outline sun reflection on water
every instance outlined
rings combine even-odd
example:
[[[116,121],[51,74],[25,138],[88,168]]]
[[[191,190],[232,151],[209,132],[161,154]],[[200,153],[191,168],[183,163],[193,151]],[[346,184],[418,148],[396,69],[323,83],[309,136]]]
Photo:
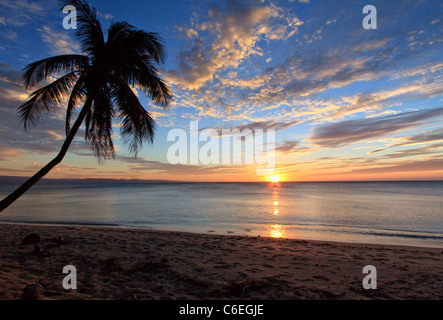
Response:
[[[284,237],[285,230],[284,229],[282,225],[275,224],[270,226],[270,236],[274,238],[280,238]]]
[[[281,238],[284,236],[285,230],[283,226],[279,224],[272,224],[271,226],[270,224],[270,229],[269,233],[270,237],[277,238]],[[273,215],[275,216],[279,216],[280,212],[279,205],[280,204],[279,197],[279,189],[278,187],[274,185],[273,192]]]

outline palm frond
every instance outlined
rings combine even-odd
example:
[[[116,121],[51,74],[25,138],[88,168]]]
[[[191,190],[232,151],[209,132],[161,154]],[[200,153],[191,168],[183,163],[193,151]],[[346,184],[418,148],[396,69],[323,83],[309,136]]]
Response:
[[[86,130],[85,131],[85,138],[90,144],[99,162],[115,158],[115,152],[112,137],[112,121],[114,114],[113,104],[107,87],[104,87],[96,94],[91,111],[88,115],[85,121]]]
[[[164,60],[165,52],[161,39],[156,33],[148,33],[142,30],[138,30],[126,22],[115,22],[109,27],[108,38],[106,48],[109,52],[112,59],[110,65],[113,70],[114,74],[118,74],[129,83],[133,85],[140,86],[151,99],[157,104],[166,107],[172,99],[172,95],[170,89],[159,76],[158,71],[155,65],[159,62]]]
[[[154,103],[165,108],[168,107],[169,103],[172,101],[173,97],[170,89],[163,80],[159,77],[157,69],[151,64],[144,61],[140,60],[133,63],[135,64],[130,65],[128,69],[122,72],[123,76],[127,82],[132,84],[132,85],[141,87],[145,93],[149,96]]]
[[[119,21],[115,22],[112,22],[108,30],[108,37],[107,44],[111,44],[110,45],[122,43],[128,36],[130,32],[135,30],[135,27],[131,25],[125,21]]]
[[[66,73],[78,70],[82,70],[88,66],[90,62],[89,58],[86,56],[74,54],[67,55],[61,55],[48,58],[37,61],[29,64],[23,69],[23,73],[22,77],[24,81],[25,87],[28,88],[46,79],[50,76],[56,74],[54,73],[62,72]]]
[[[103,48],[104,44],[104,40],[103,33],[100,22],[97,18],[97,12],[95,8],[91,8],[87,2],[83,0],[63,0],[62,3],[63,6],[67,5],[71,5],[75,7],[77,11],[77,26],[76,35],[80,40],[80,46],[83,51],[91,54],[97,56],[98,52]]]
[[[141,148],[144,141],[153,142],[154,134],[155,122],[147,111],[143,107],[140,103],[137,97],[127,83],[123,79],[119,78],[114,80],[111,86],[112,88],[111,93],[119,113],[118,118],[121,123],[121,134],[123,142],[128,146],[130,152],[136,155]]]
[[[71,127],[71,125],[70,125],[73,112],[76,108],[78,103],[85,100],[87,95],[87,91],[85,81],[85,75],[81,75],[72,89],[70,97],[68,102],[65,123],[66,135],[68,135]]]
[[[123,21],[124,22],[114,22],[110,27],[108,33],[108,44],[115,45],[124,49],[124,53],[127,55],[135,52],[139,57],[143,56],[147,56],[157,63],[164,63],[166,52],[163,42],[159,34],[146,32],[142,30],[137,29],[128,23]]]
[[[142,30],[137,30],[131,34],[128,40],[133,44],[140,54],[148,53],[156,63],[164,63],[166,55],[166,50],[164,46],[163,41],[158,33],[154,33],[146,32]]]
[[[30,125],[34,125],[43,119],[44,114],[52,112],[61,102],[64,97],[75,83],[78,77],[76,72],[71,72],[63,76],[46,86],[35,91],[30,95],[30,99],[19,107],[18,110],[19,115],[23,122],[26,129]]]

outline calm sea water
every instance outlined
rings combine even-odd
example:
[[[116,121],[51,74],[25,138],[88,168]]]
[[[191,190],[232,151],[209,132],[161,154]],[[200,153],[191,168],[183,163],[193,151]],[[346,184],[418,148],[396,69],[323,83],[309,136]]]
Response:
[[[117,183],[56,182],[42,181],[0,215],[0,221],[51,224],[105,225],[207,233],[278,237],[337,241],[443,247],[443,182],[383,182],[281,183],[277,185],[262,183]],[[1,198],[13,190],[17,185],[2,183],[0,187]]]

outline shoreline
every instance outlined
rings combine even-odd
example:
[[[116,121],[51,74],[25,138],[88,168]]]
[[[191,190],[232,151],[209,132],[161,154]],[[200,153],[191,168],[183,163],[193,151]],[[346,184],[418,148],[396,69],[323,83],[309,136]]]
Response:
[[[404,249],[415,250],[413,249],[435,250],[443,252],[443,247],[424,246],[420,246],[397,244],[388,244],[364,242],[351,242],[300,238],[272,237],[268,236],[254,235],[227,234],[214,232],[211,230],[206,232],[188,231],[168,229],[157,229],[153,227],[141,227],[106,224],[78,224],[44,223],[22,222],[6,222],[0,221],[0,227],[2,224],[7,225],[28,226],[64,228],[85,228],[93,230],[96,229],[103,229],[133,231],[148,232],[171,233],[201,236],[206,236],[204,235],[231,238],[259,238],[273,240],[285,240],[303,242],[310,242],[320,244],[327,244],[341,246],[360,246],[377,248],[381,247],[391,249]]]
[[[347,243],[327,241],[211,234],[121,227],[85,226],[64,226],[6,223],[1,222],[0,229],[1,238],[0,249],[0,299],[21,299],[23,289],[27,284],[40,283],[44,290],[41,299],[117,299],[147,299],[151,300],[190,299],[253,299],[257,300],[278,299],[312,299],[316,300],[355,299],[443,299],[443,252],[441,248],[432,248],[390,245]],[[51,257],[40,257],[29,254],[33,246],[19,246],[26,234],[37,233],[42,238],[41,247],[51,253]],[[61,286],[65,276],[62,272],[64,265],[76,266],[78,277],[78,290],[66,290]],[[363,274],[362,270],[365,265],[374,265],[377,269],[377,290],[367,290],[362,287]],[[62,238],[64,243],[53,246],[53,240]]]
[[[376,245],[374,246],[395,247],[410,248],[439,249],[443,250],[443,244],[437,244],[433,245],[425,244],[419,245],[399,243],[376,242],[356,241],[350,241],[334,240],[304,237],[273,237],[264,235],[252,234],[252,235],[245,233],[239,234],[232,231],[223,232],[210,229],[205,232],[202,227],[200,231],[191,226],[185,231],[183,227],[175,226],[169,226],[164,228],[160,227],[160,228],[145,226],[130,226],[114,224],[88,223],[90,224],[47,222],[31,222],[9,221],[0,221],[0,224],[23,225],[49,227],[75,227],[98,228],[123,229],[146,231],[173,232],[182,233],[187,233],[199,235],[233,236],[236,237],[251,237],[249,238],[259,237],[273,239],[302,240],[312,242],[343,244],[369,246]]]

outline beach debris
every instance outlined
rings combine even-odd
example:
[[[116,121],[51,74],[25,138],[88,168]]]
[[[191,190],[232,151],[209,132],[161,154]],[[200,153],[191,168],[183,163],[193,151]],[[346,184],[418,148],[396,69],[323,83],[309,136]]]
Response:
[[[123,272],[127,271],[126,268],[121,265],[121,261],[126,259],[112,257],[105,260],[102,260],[101,263],[102,267],[103,267],[105,272]]]
[[[160,263],[164,265],[165,265],[169,262],[167,258],[162,254],[160,258],[161,258],[161,259]]]
[[[40,257],[50,257],[51,255],[50,251],[44,250],[40,247],[38,243],[37,242],[34,246],[33,250],[29,253],[32,255],[34,255]]]
[[[224,288],[225,294],[232,295],[238,297],[245,297],[250,291],[250,289],[258,289],[262,287],[262,284],[256,281],[252,281],[248,280],[244,279],[246,280],[238,281],[232,281]]]
[[[36,244],[40,243],[40,236],[38,234],[34,233],[27,235],[23,240],[21,244],[21,245]]]
[[[23,299],[28,300],[35,300],[39,299],[43,292],[43,287],[39,284],[30,284],[32,285],[27,285],[23,290]]]
[[[35,233],[34,233],[27,235],[23,240],[21,244],[22,245],[26,245],[33,244],[34,246],[33,250],[29,253],[29,254],[41,257],[50,257],[51,253],[49,251],[41,249],[40,244],[41,240],[39,235]],[[61,241],[58,242],[61,243]],[[65,238],[60,238],[63,239]]]
[[[59,247],[68,243],[68,240],[66,238],[62,237],[54,237],[52,238],[51,238],[47,241],[49,242],[47,246],[49,248]]]
[[[138,271],[153,273],[154,272],[162,272],[167,270],[171,267],[170,266],[167,259],[165,258],[161,259],[157,259],[147,258],[145,262],[140,262],[136,265],[135,270]]]
[[[109,259],[105,260],[105,264],[108,266],[117,266],[119,262],[120,259],[116,258],[107,258]]]

